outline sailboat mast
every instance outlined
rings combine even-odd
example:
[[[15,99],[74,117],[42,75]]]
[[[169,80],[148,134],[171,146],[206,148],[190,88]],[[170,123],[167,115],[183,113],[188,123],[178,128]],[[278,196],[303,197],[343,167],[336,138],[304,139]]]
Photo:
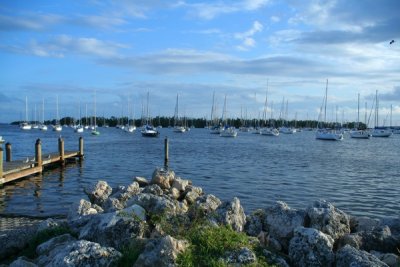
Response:
[[[96,129],[96,90],[94,93],[94,129]]]
[[[58,96],[57,94],[56,101],[56,125],[59,121],[59,117],[58,102]]]
[[[327,101],[328,85],[328,80],[327,78],[326,85],[325,99],[324,112],[324,122],[326,122],[326,115]]]
[[[26,99],[25,103],[26,101],[25,105],[26,103],[25,108],[25,121],[28,122],[28,104],[27,100],[28,102],[27,97],[26,95]]]
[[[359,117],[360,103],[360,95],[358,92],[358,106],[357,121],[357,128],[359,128]]]

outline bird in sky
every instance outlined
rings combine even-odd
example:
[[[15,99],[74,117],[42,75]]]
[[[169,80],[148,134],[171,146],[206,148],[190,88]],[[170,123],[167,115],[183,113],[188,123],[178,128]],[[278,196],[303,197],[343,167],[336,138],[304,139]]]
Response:
[[[396,40],[391,40],[389,44],[391,45],[396,42],[394,41]]]

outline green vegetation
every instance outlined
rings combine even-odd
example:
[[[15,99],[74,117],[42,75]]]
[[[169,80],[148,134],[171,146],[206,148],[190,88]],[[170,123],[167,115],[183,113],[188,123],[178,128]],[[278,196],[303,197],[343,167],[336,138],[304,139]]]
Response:
[[[121,250],[122,256],[119,260],[117,264],[118,267],[125,267],[132,266],[135,261],[137,260],[139,256],[142,252],[144,248],[144,244],[135,240],[132,243],[125,247]]]

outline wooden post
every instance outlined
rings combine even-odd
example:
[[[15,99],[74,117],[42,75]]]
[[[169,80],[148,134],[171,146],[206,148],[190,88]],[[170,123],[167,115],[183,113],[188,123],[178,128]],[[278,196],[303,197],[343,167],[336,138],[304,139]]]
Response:
[[[83,144],[83,137],[80,137],[79,140],[79,157],[82,159],[84,155]]]
[[[12,160],[12,148],[10,143],[8,141],[5,146],[6,148],[6,162],[11,162]]]
[[[64,151],[64,140],[60,137],[58,140],[59,152],[60,158],[60,162],[63,166],[65,162]]]
[[[42,151],[41,140],[39,139],[37,139],[35,145],[35,156],[36,166],[41,167],[42,167],[43,164],[42,159]]]
[[[164,161],[164,166],[166,170],[168,169],[169,153],[169,149],[168,138],[166,137],[164,141],[165,156]]]
[[[4,183],[3,182],[2,177],[3,179],[3,149],[0,145],[0,184]]]

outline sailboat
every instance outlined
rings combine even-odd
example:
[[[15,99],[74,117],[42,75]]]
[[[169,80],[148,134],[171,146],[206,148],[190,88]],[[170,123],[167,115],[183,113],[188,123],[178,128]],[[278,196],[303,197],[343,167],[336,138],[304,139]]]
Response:
[[[225,95],[223,111],[223,118],[222,116],[224,123],[224,128],[222,132],[220,133],[220,137],[235,137],[237,136],[237,132],[235,128],[236,127],[231,126],[227,123],[226,106],[226,95]]]
[[[142,127],[141,133],[143,137],[158,137],[159,135],[159,133],[157,129],[151,124],[149,116],[149,91],[147,94],[147,99],[146,114],[145,123]]]
[[[343,140],[343,134],[340,132],[330,128],[319,128],[320,124],[320,122],[319,120],[317,127],[318,128],[316,132],[316,139],[323,140],[331,140],[335,141],[339,140]],[[326,123],[326,109],[327,103],[328,83],[328,78],[326,82],[326,87],[324,101],[323,100],[324,108],[324,121],[322,122]],[[321,107],[321,112],[322,110],[322,105]]]
[[[223,128],[219,121],[219,120],[216,116],[216,109],[217,111],[215,100],[215,92],[213,92],[213,97],[211,114],[210,121],[210,133],[213,134],[220,134],[223,130]]]
[[[94,94],[94,122],[93,127],[94,127],[91,133],[93,135],[100,135],[100,133],[97,129],[96,116],[96,91]]]
[[[372,137],[390,137],[392,134],[392,132],[390,128],[382,126],[379,126],[379,105],[378,94],[378,90],[376,90],[375,105],[375,126],[371,133]]]
[[[25,120],[24,122],[20,124],[20,128],[23,130],[31,130],[33,125],[29,124],[28,119],[28,105],[27,98],[26,96],[25,107]]]
[[[357,123],[356,128],[350,131],[350,136],[351,138],[364,139],[369,139],[371,135],[369,132],[370,131],[362,130],[360,129],[359,124],[360,124],[359,120],[359,116],[360,100],[360,94],[358,94],[358,108],[357,119]]]
[[[82,124],[81,109],[81,104],[79,101],[79,123],[74,130],[77,133],[82,133],[84,132],[84,128]]]
[[[53,131],[57,131],[58,132],[62,131],[62,127],[59,122],[59,116],[58,101],[58,96],[57,94],[56,103],[56,125],[53,126]]]
[[[47,131],[48,128],[46,124],[45,126],[44,117],[44,97],[42,100],[42,122],[39,126],[39,129],[42,131]]]
[[[287,124],[288,110],[288,100],[286,100],[286,105],[285,107],[284,98],[282,104],[282,109],[281,113],[283,113],[282,119],[283,118],[282,122],[282,126],[279,128],[279,132],[285,134],[294,134],[296,131],[296,129],[288,126]]]
[[[128,116],[128,124],[126,128],[125,127],[125,131],[132,133],[133,132],[136,130],[136,127],[134,123],[134,116],[132,114],[133,106],[131,104],[130,98],[129,96],[128,105],[128,111],[130,115],[130,119]],[[133,125],[130,124],[131,119],[133,121]]]
[[[177,93],[176,102],[174,118],[174,126],[173,131],[176,133],[182,133],[186,132],[186,128],[183,125],[179,118],[179,111],[178,107],[179,107],[178,95]]]

